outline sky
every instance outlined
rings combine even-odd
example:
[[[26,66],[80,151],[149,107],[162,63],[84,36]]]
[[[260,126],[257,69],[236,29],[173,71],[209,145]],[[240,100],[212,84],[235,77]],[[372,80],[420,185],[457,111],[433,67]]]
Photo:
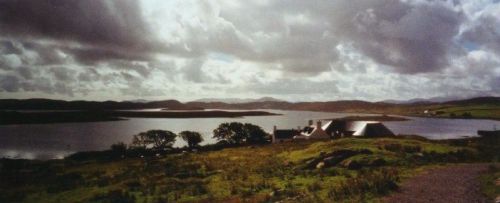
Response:
[[[354,99],[373,101],[392,99],[403,100],[415,98],[450,97],[500,96],[500,0],[308,0],[239,1],[235,0],[129,0],[91,1],[69,0],[0,0],[0,98],[45,98],[71,100],[124,100],[143,99],[150,100],[173,99],[188,101],[203,98],[250,98],[271,97],[291,101],[320,101]]]

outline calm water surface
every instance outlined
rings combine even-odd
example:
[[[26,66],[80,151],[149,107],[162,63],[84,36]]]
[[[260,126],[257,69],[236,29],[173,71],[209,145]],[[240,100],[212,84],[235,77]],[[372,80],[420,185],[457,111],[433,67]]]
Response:
[[[121,142],[130,143],[133,135],[151,129],[158,129],[169,130],[177,133],[184,130],[198,131],[204,135],[206,144],[216,142],[211,137],[212,130],[216,128],[220,123],[235,121],[252,123],[260,126],[270,133],[275,124],[280,128],[294,128],[305,125],[309,119],[317,119],[336,118],[353,115],[364,115],[362,114],[332,113],[296,111],[265,110],[270,112],[284,114],[277,116],[263,116],[236,118],[203,118],[177,119],[137,118],[121,121],[78,123],[15,125],[0,126],[0,157],[38,159],[44,159],[61,158],[77,151],[99,150],[108,149],[111,144]],[[450,119],[420,118],[410,118],[410,121],[383,122],[387,127],[397,134],[417,134],[433,139],[440,139],[457,138],[465,136],[475,136],[478,129],[488,130],[500,125],[500,121],[482,120]],[[185,145],[183,141],[177,140],[175,146]]]

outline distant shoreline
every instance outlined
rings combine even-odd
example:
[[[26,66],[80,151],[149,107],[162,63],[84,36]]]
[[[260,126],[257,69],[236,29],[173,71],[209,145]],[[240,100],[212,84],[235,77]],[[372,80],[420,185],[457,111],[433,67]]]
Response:
[[[0,125],[10,125],[33,124],[73,123],[76,122],[92,122],[115,121],[126,120],[126,118],[232,118],[248,116],[266,116],[281,115],[264,111],[240,111],[236,112],[228,111],[183,111],[167,112],[163,111],[155,112],[125,111],[76,111],[54,112],[29,112],[7,111],[0,111]]]
[[[405,121],[412,120],[407,118],[396,116],[380,115],[382,116],[349,116],[340,118],[336,118],[324,119],[322,120],[336,120],[355,121]]]

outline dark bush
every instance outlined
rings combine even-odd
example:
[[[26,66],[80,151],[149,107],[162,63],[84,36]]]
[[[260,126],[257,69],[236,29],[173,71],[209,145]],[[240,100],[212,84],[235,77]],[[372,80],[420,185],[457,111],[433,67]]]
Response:
[[[58,192],[70,190],[78,187],[85,182],[84,181],[83,177],[78,173],[69,173],[58,176],[56,176],[54,180],[51,181],[53,184],[48,185],[47,190],[48,193],[56,193]]]
[[[135,197],[127,192],[123,192],[122,190],[112,190],[105,194],[100,194],[93,197],[90,201],[90,202],[94,202],[113,203],[134,203],[135,201]]]
[[[402,145],[400,144],[390,143],[392,144],[385,144],[383,147],[385,150],[395,152],[401,152],[402,150]]]

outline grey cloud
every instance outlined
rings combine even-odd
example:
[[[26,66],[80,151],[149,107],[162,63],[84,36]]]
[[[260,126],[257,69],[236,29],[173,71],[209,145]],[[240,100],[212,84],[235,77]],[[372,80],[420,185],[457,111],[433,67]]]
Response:
[[[316,94],[334,94],[340,92],[335,81],[311,81],[300,79],[285,79],[267,83],[258,83],[250,84],[246,89],[260,94],[273,95],[291,95],[296,94],[302,95],[309,94],[307,95]]]
[[[309,94],[334,95],[347,86],[342,95],[362,96],[370,99],[387,93],[371,92],[371,87],[379,83],[385,74],[394,74],[402,78],[391,79],[386,89],[391,95],[415,96],[447,91],[468,92],[489,90],[495,92],[499,77],[495,75],[500,51],[499,20],[489,13],[476,19],[462,12],[459,1],[425,0],[355,0],[324,1],[282,0],[263,2],[242,2],[242,6],[230,7],[222,2],[194,1],[199,7],[193,16],[175,17],[174,26],[167,26],[175,40],[160,41],[155,34],[164,34],[161,23],[143,18],[140,4],[135,1],[20,0],[0,1],[0,84],[2,92],[31,91],[54,94],[75,95],[85,94],[97,88],[106,92],[117,92],[123,95],[156,96],[175,90],[168,82],[196,92],[200,86],[223,88],[241,85],[233,90],[267,94],[308,98]],[[243,77],[246,84],[230,83],[237,74],[222,75],[224,71],[207,72],[218,58],[211,58],[214,53],[231,56],[229,60],[220,59],[222,66],[242,65],[241,69],[228,67],[236,73],[245,74],[244,68],[256,68]],[[476,59],[461,60],[469,53],[460,43],[472,42],[478,45],[479,49],[491,52],[491,61]],[[427,84],[419,90],[411,88],[420,82],[405,82],[415,78],[434,78],[437,84]],[[362,80],[356,80],[356,75],[370,73],[375,69],[380,77],[368,75]],[[341,74],[332,78],[320,83],[315,76],[324,80],[329,71]],[[182,16],[184,10],[179,9],[177,16]],[[467,28],[461,36],[458,29]],[[253,77],[258,78],[252,81],[246,80]],[[151,29],[159,25],[162,29]]]
[[[300,72],[313,74],[329,70],[331,63],[338,62],[338,54],[334,47],[342,43],[352,45],[366,56],[381,64],[392,67],[395,72],[408,74],[439,71],[448,65],[448,59],[460,51],[460,46],[452,39],[458,34],[460,25],[465,20],[462,13],[453,9],[457,2],[451,4],[443,1],[409,1],[391,0],[373,1],[369,0],[351,1],[340,1],[276,1],[270,2],[266,5],[249,3],[238,10],[221,11],[221,17],[228,21],[233,23],[237,30],[243,30],[252,41],[252,51],[244,52],[239,51],[229,52],[243,59],[279,63],[283,66],[285,72]],[[287,22],[286,18],[305,18],[304,22],[293,23]],[[255,33],[261,33],[270,37],[259,38]]]
[[[10,92],[15,92],[19,90],[20,86],[19,80],[16,76],[12,75],[0,75],[0,90]]]
[[[206,81],[206,78],[204,77],[205,73],[202,71],[201,67],[203,66],[204,62],[205,59],[197,59],[190,62],[185,66],[183,68],[183,75],[186,80],[191,81],[197,83],[201,83]]]
[[[0,53],[5,54],[19,54],[23,51],[13,42],[9,40],[0,40]]]
[[[386,0],[382,1],[357,1],[352,5],[345,3],[336,4],[335,10],[342,12],[332,14],[332,21],[338,30],[333,30],[337,35],[351,43],[364,54],[381,64],[392,66],[397,73],[412,73],[433,72],[445,68],[448,64],[448,57],[459,47],[452,39],[458,34],[459,28],[463,20],[463,14],[454,10],[441,1],[430,1],[409,3],[395,0]]]
[[[119,70],[128,70],[133,71],[137,73],[144,78],[148,77],[154,69],[155,68],[149,67],[147,63],[141,63],[136,61],[118,60],[114,60],[116,61],[111,61],[106,64],[111,68]]]
[[[73,40],[91,44],[135,48],[143,48],[144,34],[149,31],[142,19],[142,15],[137,2],[132,0],[110,1],[90,1],[68,0],[51,0],[47,1],[29,0],[18,0],[14,1],[2,1],[0,4],[0,25],[4,34],[11,36],[20,35],[68,40]]]
[[[23,78],[28,80],[33,79],[33,72],[34,70],[29,67],[25,66],[24,66],[17,68],[17,71]]]
[[[35,65],[60,65],[68,62],[70,56],[77,62],[85,65],[94,65],[100,62],[112,59],[139,60],[149,60],[151,54],[165,51],[167,47],[160,43],[143,17],[140,5],[137,1],[128,0],[92,1],[66,0],[49,0],[45,1],[29,0],[0,1],[0,37],[11,40],[3,40],[2,45],[9,51],[1,51],[5,53],[10,52],[20,54],[23,50],[16,50],[15,43],[22,43],[22,49],[34,51],[39,55]],[[51,42],[42,44],[40,40]],[[60,52],[68,56],[63,57]]]
[[[65,82],[71,81],[74,80],[74,77],[76,73],[76,71],[65,67],[52,67],[50,70],[54,76],[56,80],[56,81]]]
[[[85,71],[78,74],[78,77],[77,75],[78,80],[82,82],[83,83],[87,82],[96,81],[100,80],[101,75],[99,73],[96,69],[92,68],[87,68],[89,69],[85,69]]]
[[[500,29],[499,31],[500,23],[500,18],[490,15],[482,15],[472,27],[464,32],[463,37],[463,41],[469,41],[477,44],[495,52],[496,54],[500,55]]]

